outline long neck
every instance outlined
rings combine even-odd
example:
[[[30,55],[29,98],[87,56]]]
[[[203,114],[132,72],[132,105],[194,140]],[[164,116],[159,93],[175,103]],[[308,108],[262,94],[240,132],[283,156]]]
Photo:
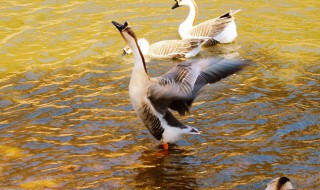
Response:
[[[183,33],[189,32],[193,26],[194,23],[196,19],[198,13],[198,9],[196,3],[192,0],[186,5],[189,7],[189,14],[185,21],[182,23],[181,24],[179,28],[179,32],[182,37],[183,35]]]
[[[134,60],[134,69],[137,69],[142,70],[142,68],[147,75],[147,71],[145,62],[142,52],[138,46],[135,46],[137,47],[133,50]]]
[[[145,62],[144,57],[140,48],[138,45],[136,40],[132,39],[128,44],[132,51],[134,58],[134,71],[137,72],[141,72],[147,75],[147,71]]]
[[[189,5],[189,14],[186,20],[190,19],[189,20],[191,21],[187,21],[193,24],[191,25],[194,25],[194,23],[198,15],[198,8],[194,0],[191,0],[190,4]]]

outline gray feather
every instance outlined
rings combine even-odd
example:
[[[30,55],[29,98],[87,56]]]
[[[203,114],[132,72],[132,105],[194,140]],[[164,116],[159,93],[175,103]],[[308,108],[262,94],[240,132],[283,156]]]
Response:
[[[152,44],[148,52],[148,56],[154,58],[184,58],[186,54],[190,52],[194,49],[197,48],[203,44],[206,40],[207,39],[187,39],[185,40],[170,40],[162,41]]]
[[[211,19],[201,23],[193,27],[190,33],[191,36],[196,37],[212,37],[212,38],[216,36],[220,33],[228,26],[230,22],[234,21],[235,18],[232,16],[241,10],[234,11],[230,10],[230,11],[217,18]]]
[[[207,84],[216,82],[240,70],[248,61],[244,60],[231,60],[220,58],[210,58],[205,60],[188,61],[181,63],[174,67],[162,76],[157,78],[158,82],[150,87],[148,90],[148,97],[157,111],[161,113],[165,113],[168,108],[177,111],[182,115],[189,111],[193,101],[196,97],[200,89]]]

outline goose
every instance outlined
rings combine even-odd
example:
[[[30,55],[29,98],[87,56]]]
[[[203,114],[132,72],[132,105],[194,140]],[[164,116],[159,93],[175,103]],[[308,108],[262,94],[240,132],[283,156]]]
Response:
[[[237,10],[235,11],[231,10],[219,17],[211,19],[194,26],[193,25],[198,14],[198,9],[196,4],[194,0],[175,0],[176,2],[172,9],[174,9],[183,6],[189,6],[189,14],[185,21],[180,24],[179,29],[179,33],[182,39],[198,38],[202,38],[209,37],[210,39],[207,44],[215,45],[217,43],[230,43],[235,40],[237,36],[237,32],[236,25],[234,21],[234,15],[242,10]]]
[[[292,190],[294,189],[291,183],[289,178],[285,177],[279,177],[272,180],[272,181],[267,184],[267,188],[264,190]]]
[[[161,141],[165,150],[168,150],[168,143],[173,143],[180,139],[183,134],[200,134],[197,128],[185,125],[181,122],[173,115],[172,111],[176,111],[181,115],[185,115],[189,110],[200,89],[207,84],[216,82],[240,70],[248,62],[245,60],[231,60],[220,58],[211,58],[187,61],[181,63],[172,68],[165,74],[159,77],[152,78],[148,75],[145,60],[135,34],[127,22],[122,25],[112,20],[113,25],[117,28],[127,44],[133,52],[134,60],[134,64],[129,85],[129,94],[133,108],[144,125],[149,131],[155,139]]]
[[[148,41],[144,38],[140,38],[139,40],[138,38],[138,44],[140,47],[141,51],[144,56],[148,56],[150,58],[158,59],[162,59],[169,58],[167,59],[189,58],[195,56],[200,52],[201,48],[201,47],[206,41],[206,39],[197,39],[175,40],[170,40],[160,41],[150,45]],[[123,48],[125,54],[131,54],[132,52],[128,45],[127,46]]]

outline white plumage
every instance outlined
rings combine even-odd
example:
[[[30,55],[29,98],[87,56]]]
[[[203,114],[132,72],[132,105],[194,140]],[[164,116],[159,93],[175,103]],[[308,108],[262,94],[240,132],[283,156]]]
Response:
[[[206,21],[194,26],[193,25],[198,14],[198,9],[196,4],[194,0],[175,0],[176,4],[171,8],[174,9],[181,6],[189,6],[189,13],[185,21],[180,24],[179,29],[179,33],[182,39],[204,38],[208,38],[212,39],[205,44],[226,43],[230,43],[236,39],[237,35],[237,30],[236,25],[234,19],[234,15],[241,10],[232,11],[231,10],[219,17],[212,19]]]

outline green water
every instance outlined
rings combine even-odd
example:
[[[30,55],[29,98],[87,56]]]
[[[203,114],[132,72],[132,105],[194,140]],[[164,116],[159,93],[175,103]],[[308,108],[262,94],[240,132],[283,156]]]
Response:
[[[314,0],[298,1],[255,1],[249,0],[229,1],[198,1],[199,15],[196,23],[218,16],[231,9],[243,9],[236,16],[238,37],[234,43],[204,48],[196,58],[218,56],[239,59],[251,59],[254,63],[242,72],[214,85],[207,86],[196,101],[190,115],[180,118],[184,123],[197,127],[202,133],[198,136],[186,136],[166,155],[157,147],[158,143],[143,126],[132,109],[128,94],[128,86],[133,60],[132,56],[122,56],[122,47],[126,45],[120,34],[109,21],[113,20],[120,22],[129,21],[138,37],[147,38],[151,43],[168,39],[178,39],[178,27],[188,14],[187,6],[171,10],[174,1],[151,1],[61,0],[2,0],[0,7],[1,12],[0,25],[0,147],[0,188],[23,189],[217,189],[264,189],[271,179],[285,174],[297,189],[320,189],[319,155],[320,97],[319,91],[320,77],[320,21],[319,17],[320,3]],[[153,76],[161,75],[179,61],[148,60],[149,73]]]

